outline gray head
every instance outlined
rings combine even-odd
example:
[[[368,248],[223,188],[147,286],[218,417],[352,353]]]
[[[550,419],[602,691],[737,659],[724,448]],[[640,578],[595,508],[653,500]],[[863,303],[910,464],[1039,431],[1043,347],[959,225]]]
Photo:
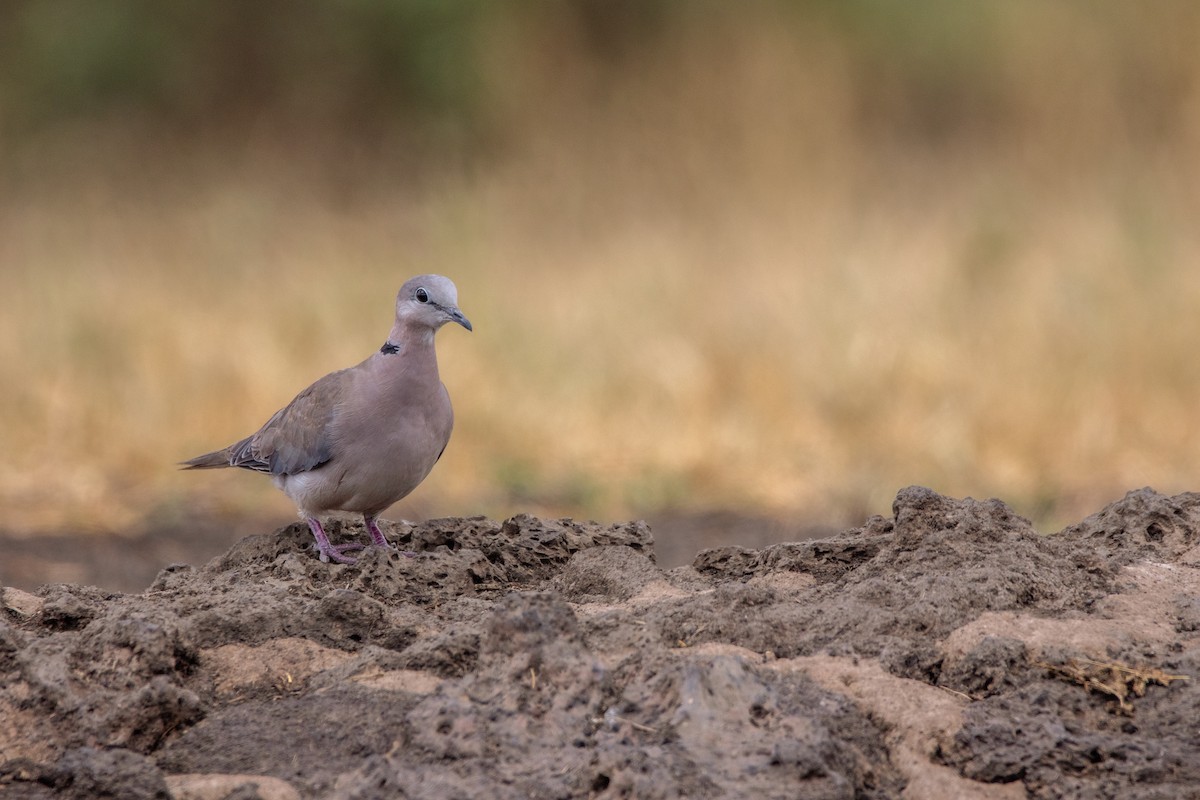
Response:
[[[396,307],[397,323],[427,327],[436,330],[448,322],[456,322],[471,332],[473,326],[458,308],[457,290],[454,283],[444,276],[428,274],[411,278],[401,288],[397,296]]]

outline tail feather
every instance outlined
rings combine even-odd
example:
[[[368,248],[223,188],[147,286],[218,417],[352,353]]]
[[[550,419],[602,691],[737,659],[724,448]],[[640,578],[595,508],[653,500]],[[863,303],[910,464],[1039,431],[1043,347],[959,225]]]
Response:
[[[228,449],[209,453],[181,462],[179,466],[183,469],[200,469],[223,468],[232,466]]]

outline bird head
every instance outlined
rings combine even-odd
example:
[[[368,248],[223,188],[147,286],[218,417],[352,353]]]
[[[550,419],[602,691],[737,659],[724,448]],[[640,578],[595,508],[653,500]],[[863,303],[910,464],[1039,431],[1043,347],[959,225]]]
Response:
[[[409,324],[423,325],[436,330],[448,322],[457,322],[469,331],[473,331],[473,326],[458,307],[457,290],[455,284],[444,276],[428,274],[415,277],[407,281],[401,288],[397,296],[396,309],[397,322],[403,321]]]

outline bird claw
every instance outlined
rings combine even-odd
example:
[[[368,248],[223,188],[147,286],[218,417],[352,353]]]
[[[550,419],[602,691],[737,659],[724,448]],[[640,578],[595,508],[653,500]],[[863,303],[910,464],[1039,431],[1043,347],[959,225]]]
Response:
[[[335,545],[330,542],[323,528],[315,517],[310,517],[307,521],[315,539],[314,548],[319,554],[320,561],[324,563],[355,564],[358,559],[349,557],[344,554],[348,551],[365,549],[372,546],[392,550],[397,549],[386,540],[376,525],[374,518],[365,518],[367,527],[372,537],[372,542],[369,546],[356,542],[352,542]],[[407,551],[403,551],[403,555],[411,558],[417,554]]]
[[[362,549],[366,546],[359,543],[345,543],[347,544],[335,545],[330,544],[327,548],[323,548],[317,545],[312,546],[318,551],[320,560],[324,563],[329,563],[331,560],[336,563],[345,564],[355,564],[358,559],[349,557],[344,554],[348,551]]]

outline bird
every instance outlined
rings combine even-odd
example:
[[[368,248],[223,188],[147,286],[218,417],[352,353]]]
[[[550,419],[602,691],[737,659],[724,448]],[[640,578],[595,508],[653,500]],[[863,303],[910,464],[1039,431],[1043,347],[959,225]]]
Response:
[[[374,546],[389,547],[376,522],[381,512],[413,491],[428,475],[447,446],[455,420],[448,392],[440,378],[434,343],[436,331],[451,321],[472,332],[474,327],[458,307],[457,287],[448,277],[426,274],[407,280],[397,293],[394,324],[382,347],[359,364],[325,375],[300,393],[253,434],[221,449],[179,463],[182,469],[242,468],[267,474],[294,503],[313,534],[320,561],[353,564],[358,560],[345,553],[365,546],[358,543],[332,545],[319,518],[334,510],[361,514]]]

